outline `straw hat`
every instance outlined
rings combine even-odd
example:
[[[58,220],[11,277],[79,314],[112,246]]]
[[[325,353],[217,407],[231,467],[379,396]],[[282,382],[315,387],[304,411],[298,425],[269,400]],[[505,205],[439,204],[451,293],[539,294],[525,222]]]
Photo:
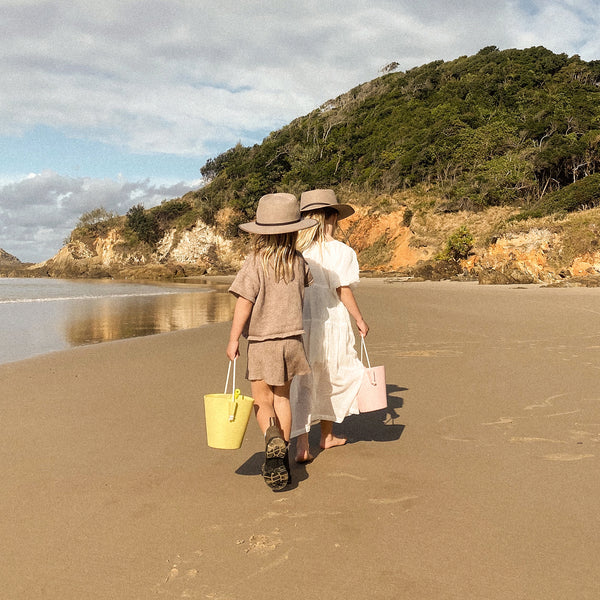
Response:
[[[301,194],[300,208],[301,212],[310,211],[325,208],[334,208],[338,213],[338,220],[343,219],[353,214],[355,211],[349,204],[339,204],[333,190],[329,189],[315,189],[317,190],[306,191]]]
[[[258,234],[279,234],[293,232],[308,228],[318,224],[314,219],[303,219],[300,210],[297,198],[294,195],[286,193],[272,193],[261,197],[258,204],[255,221],[239,225],[240,229],[249,233]]]

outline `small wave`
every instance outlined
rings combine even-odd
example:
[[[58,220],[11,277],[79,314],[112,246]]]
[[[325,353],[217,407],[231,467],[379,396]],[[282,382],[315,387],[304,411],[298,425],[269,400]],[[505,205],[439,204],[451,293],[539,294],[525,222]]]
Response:
[[[32,298],[8,298],[0,299],[0,304],[38,303],[67,301],[84,300],[92,300],[118,298],[125,298],[146,297],[181,294],[181,291],[159,291],[161,292],[135,293],[103,294],[95,295],[84,295],[68,296],[54,297]]]

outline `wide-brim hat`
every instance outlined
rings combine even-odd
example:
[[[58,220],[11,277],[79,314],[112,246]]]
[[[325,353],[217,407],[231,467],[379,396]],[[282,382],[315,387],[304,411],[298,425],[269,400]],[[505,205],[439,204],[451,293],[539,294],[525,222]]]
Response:
[[[313,219],[303,219],[300,210],[299,204],[297,199],[293,194],[283,193],[272,193],[261,197],[258,204],[255,221],[239,225],[240,229],[249,233],[266,235],[288,233],[294,232],[314,226],[318,223]]]
[[[343,219],[353,214],[355,211],[350,205],[338,203],[336,196],[333,190],[329,189],[316,189],[301,193],[300,207],[300,211],[304,212],[327,208],[332,208],[336,210],[338,214],[338,220]]]

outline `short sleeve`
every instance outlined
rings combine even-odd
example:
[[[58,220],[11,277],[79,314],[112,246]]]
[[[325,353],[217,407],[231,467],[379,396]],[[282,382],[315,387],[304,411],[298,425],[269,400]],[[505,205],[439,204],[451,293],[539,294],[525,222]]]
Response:
[[[260,280],[257,268],[258,261],[255,255],[251,254],[245,260],[240,270],[237,274],[228,291],[237,297],[241,296],[254,304],[260,289]]]
[[[358,284],[360,279],[359,276],[359,267],[357,257],[355,251],[348,246],[344,245],[344,252],[341,253],[338,271],[339,286],[352,286]]]

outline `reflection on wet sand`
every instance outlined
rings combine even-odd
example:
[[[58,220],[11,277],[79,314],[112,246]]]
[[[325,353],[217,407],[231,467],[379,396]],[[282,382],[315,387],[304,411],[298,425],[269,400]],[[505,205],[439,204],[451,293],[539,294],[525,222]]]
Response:
[[[205,324],[226,321],[232,319],[235,298],[225,291],[203,291],[151,296],[142,296],[123,299],[107,298],[98,300],[92,304],[82,302],[65,325],[65,336],[68,342],[74,346],[154,334],[198,327]]]

